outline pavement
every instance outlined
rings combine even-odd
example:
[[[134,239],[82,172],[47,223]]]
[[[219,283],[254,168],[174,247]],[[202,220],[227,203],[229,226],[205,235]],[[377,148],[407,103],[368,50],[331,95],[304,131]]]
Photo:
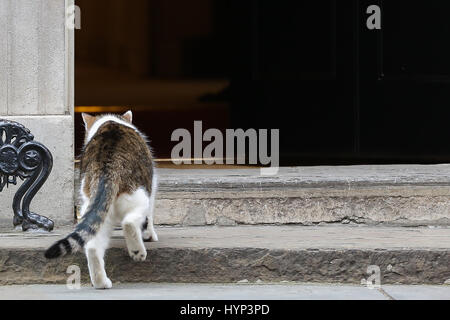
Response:
[[[442,285],[450,281],[450,229],[445,227],[435,228],[420,228],[339,226],[295,226],[173,227],[157,227],[160,242],[146,244],[148,254],[145,262],[136,263],[128,256],[121,230],[115,232],[105,259],[106,270],[113,282],[132,283],[234,283],[245,280],[255,284],[258,280],[264,282],[341,283],[359,285],[363,279],[370,277],[372,268],[377,268],[381,283],[386,284]],[[52,243],[68,233],[70,229],[60,229],[52,233],[34,233],[8,232],[0,233],[0,285],[37,284],[61,284],[66,282],[68,266],[79,265],[83,281],[89,277],[84,255],[80,253],[55,260],[46,260],[42,254]]]
[[[12,300],[16,299],[27,300],[417,300],[450,300],[450,286],[384,286],[379,289],[369,289],[363,286],[336,285],[326,284],[300,284],[294,283],[286,284],[182,284],[151,283],[147,284],[119,284],[108,290],[96,290],[91,287],[83,286],[79,289],[69,289],[64,285],[26,285],[0,286],[0,300]]]

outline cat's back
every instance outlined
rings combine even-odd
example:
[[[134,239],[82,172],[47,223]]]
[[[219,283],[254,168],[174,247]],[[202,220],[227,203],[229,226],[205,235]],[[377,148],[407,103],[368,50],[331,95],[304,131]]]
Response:
[[[90,176],[94,178],[100,175],[107,175],[113,179],[118,183],[127,185],[130,189],[142,186],[146,187],[151,185],[153,171],[153,161],[151,153],[146,141],[140,133],[133,127],[128,126],[112,121],[108,121],[101,125],[84,149],[81,161],[81,174]]]

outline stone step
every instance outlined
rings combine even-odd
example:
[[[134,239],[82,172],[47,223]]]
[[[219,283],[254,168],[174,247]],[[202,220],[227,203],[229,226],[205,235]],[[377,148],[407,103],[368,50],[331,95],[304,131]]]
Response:
[[[311,282],[359,284],[370,276],[367,272],[369,266],[379,267],[381,284],[442,284],[450,282],[450,228],[421,228],[357,226],[246,226],[224,227],[211,226],[207,227],[158,227],[159,243],[147,243],[148,254],[146,262],[135,262],[128,256],[120,230],[116,231],[106,257],[106,269],[113,282],[179,282],[188,283],[283,282]],[[66,270],[71,265],[78,265],[81,269],[83,283],[88,283],[88,272],[84,255],[80,253],[55,260],[46,260],[43,255],[46,248],[70,230],[59,229],[50,234],[8,232],[0,234],[0,285],[23,284],[65,283],[68,277]]]
[[[296,167],[281,168],[276,176],[260,176],[260,169],[159,169],[159,190],[156,203],[155,224],[172,226],[233,225],[295,224],[304,225],[339,224],[383,225],[394,226],[450,226],[450,165],[379,165],[371,166]]]
[[[304,167],[282,168],[276,176],[261,176],[259,169],[207,170],[185,170],[159,169],[160,185],[156,203],[155,222],[162,225],[229,225],[286,224],[314,225],[321,224],[349,224],[409,226],[438,225],[450,225],[450,165],[399,165],[389,166],[316,167]]]

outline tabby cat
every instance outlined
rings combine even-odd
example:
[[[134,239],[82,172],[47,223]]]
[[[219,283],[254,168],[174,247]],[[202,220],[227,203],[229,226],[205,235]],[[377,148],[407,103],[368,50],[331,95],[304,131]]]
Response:
[[[144,261],[148,255],[143,241],[159,241],[153,225],[153,212],[157,187],[157,177],[155,172],[153,158],[145,136],[132,124],[132,112],[129,111],[122,115],[101,115],[96,117],[86,114],[82,114],[86,129],[86,137],[81,161],[80,174],[81,187],[80,192],[82,202],[81,211],[81,221],[75,228],[73,232],[63,239],[57,242],[46,251],[45,257],[50,259],[73,253],[83,247],[87,258],[91,281],[94,287],[98,289],[112,288],[112,282],[107,276],[104,265],[104,255],[109,243],[110,238],[115,226],[121,223],[129,255],[136,261]]]

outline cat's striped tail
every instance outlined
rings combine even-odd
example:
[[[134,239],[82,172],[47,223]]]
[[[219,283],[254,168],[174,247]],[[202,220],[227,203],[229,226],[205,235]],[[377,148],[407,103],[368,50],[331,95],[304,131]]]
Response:
[[[63,239],[59,240],[48,249],[45,251],[45,257],[49,259],[57,258],[61,256],[68,255],[76,252],[84,247],[87,242],[95,236],[105,220],[111,204],[117,195],[116,185],[107,181],[104,177],[100,177],[98,184],[97,191],[93,200],[90,204],[80,223],[76,226],[75,230]]]

